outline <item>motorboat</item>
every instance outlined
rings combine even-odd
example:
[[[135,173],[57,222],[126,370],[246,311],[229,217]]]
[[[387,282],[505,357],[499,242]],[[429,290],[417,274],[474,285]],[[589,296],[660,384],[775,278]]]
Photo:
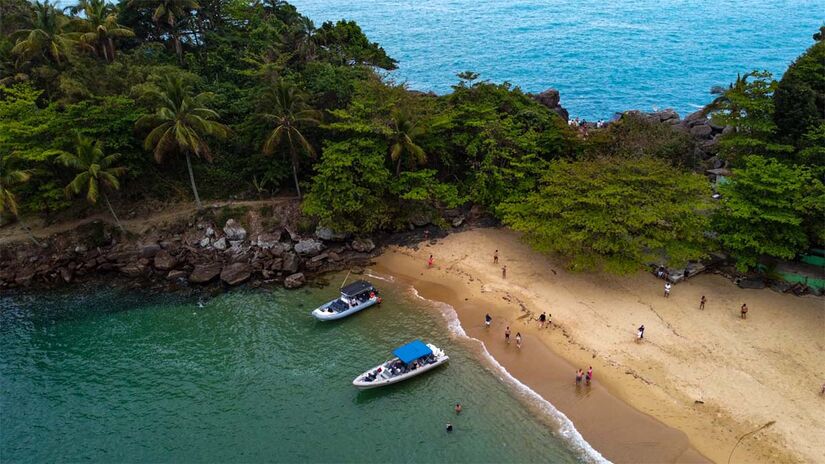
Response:
[[[312,311],[312,315],[317,319],[323,321],[340,319],[351,315],[362,310],[379,303],[382,301],[376,288],[370,283],[364,280],[358,280],[340,289],[341,294],[339,298],[328,302]]]
[[[357,388],[362,390],[380,387],[397,383],[419,375],[431,370],[447,362],[449,358],[442,350],[430,343],[425,344],[418,339],[393,350],[394,358],[370,369],[353,380],[353,385]]]

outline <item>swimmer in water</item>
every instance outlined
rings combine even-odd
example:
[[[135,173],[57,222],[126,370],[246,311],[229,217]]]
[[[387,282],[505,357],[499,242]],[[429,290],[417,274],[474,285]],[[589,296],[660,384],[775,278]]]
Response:
[[[455,412],[456,414],[460,414],[462,410],[462,407],[460,403],[456,403],[455,408]]]
[[[447,423],[446,426],[446,430],[447,432],[451,432],[453,431],[453,427],[451,423]]]

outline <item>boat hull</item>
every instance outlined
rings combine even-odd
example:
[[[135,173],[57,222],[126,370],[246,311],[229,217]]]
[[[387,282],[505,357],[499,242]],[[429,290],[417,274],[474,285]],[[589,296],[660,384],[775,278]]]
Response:
[[[360,390],[364,390],[378,388],[402,382],[409,379],[425,373],[447,363],[450,357],[445,355],[437,359],[434,363],[423,366],[409,372],[388,378],[377,378],[372,381],[361,380],[368,374],[384,366],[385,364],[378,365],[361,374],[352,382],[354,386]]]
[[[331,312],[326,310],[335,300],[333,300],[312,311],[312,314],[317,320],[326,321],[341,319],[349,316],[374,305],[379,302],[379,297],[367,299],[365,302],[341,312]]]

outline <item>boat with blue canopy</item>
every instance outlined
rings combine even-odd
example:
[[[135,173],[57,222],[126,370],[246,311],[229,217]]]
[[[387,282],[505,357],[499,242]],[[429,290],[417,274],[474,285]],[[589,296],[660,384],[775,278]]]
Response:
[[[341,294],[339,298],[328,302],[312,311],[312,314],[316,319],[324,321],[340,319],[348,316],[381,302],[381,298],[378,294],[378,290],[370,283],[364,280],[359,280],[341,288]]]
[[[430,343],[424,343],[418,339],[392,350],[395,357],[363,373],[353,380],[353,385],[361,390],[380,387],[396,383],[424,373],[437,367],[447,362],[449,358],[442,350]]]

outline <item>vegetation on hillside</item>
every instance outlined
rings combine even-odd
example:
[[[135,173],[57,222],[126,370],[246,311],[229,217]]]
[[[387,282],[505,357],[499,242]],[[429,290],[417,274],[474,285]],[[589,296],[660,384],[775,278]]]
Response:
[[[735,254],[743,268],[753,266],[761,255],[789,258],[809,246],[823,243],[822,177],[825,172],[825,45],[820,34],[778,82],[765,72],[744,73],[708,109],[717,124],[730,127],[720,141],[721,154],[735,170],[718,203],[709,203],[709,189],[691,136],[631,115],[585,138],[516,86],[480,81],[477,73],[461,73],[451,93],[441,96],[412,92],[382,75],[398,65],[352,21],[327,22],[317,27],[285,1],[217,0],[83,0],[62,11],[52,3],[0,0],[0,167],[0,207],[5,220],[25,215],[59,216],[61,211],[96,207],[98,193],[114,217],[118,206],[150,198],[221,198],[279,194],[303,197],[303,211],[318,223],[342,231],[367,233],[406,227],[410,222],[439,221],[444,209],[479,204],[527,237],[538,249],[564,254],[577,269],[602,265],[622,273],[665,258],[676,264],[700,257],[718,244]]]

